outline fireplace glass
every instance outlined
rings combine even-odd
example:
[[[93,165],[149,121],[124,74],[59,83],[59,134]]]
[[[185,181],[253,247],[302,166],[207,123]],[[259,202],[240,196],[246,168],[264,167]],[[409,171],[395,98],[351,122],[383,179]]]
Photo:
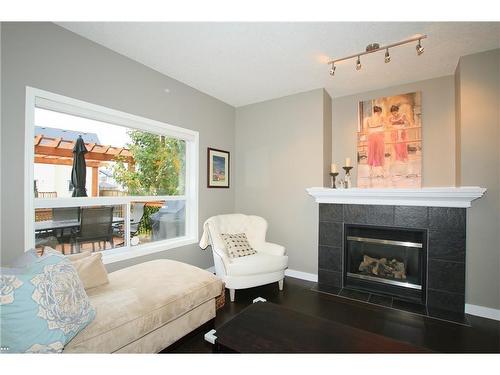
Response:
[[[346,287],[394,296],[425,304],[425,275],[426,231],[422,230],[354,225],[346,225],[345,229],[344,256],[344,283]]]

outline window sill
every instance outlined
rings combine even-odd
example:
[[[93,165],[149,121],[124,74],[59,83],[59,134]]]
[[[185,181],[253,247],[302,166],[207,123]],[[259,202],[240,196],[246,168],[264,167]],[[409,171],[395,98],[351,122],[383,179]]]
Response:
[[[181,237],[175,239],[167,240],[155,243],[140,245],[132,247],[125,247],[121,249],[113,251],[114,250],[109,250],[102,252],[103,256],[102,260],[104,264],[110,264],[122,261],[169,250],[198,243],[197,238]]]

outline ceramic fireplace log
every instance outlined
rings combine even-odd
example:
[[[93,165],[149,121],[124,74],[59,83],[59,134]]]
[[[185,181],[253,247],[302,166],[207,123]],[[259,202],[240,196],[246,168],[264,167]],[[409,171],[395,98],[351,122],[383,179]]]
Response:
[[[377,259],[378,258],[373,258],[367,255],[363,255],[363,260],[360,264],[359,271],[369,274],[371,274],[382,277],[389,277],[397,279],[406,279],[405,264],[394,259],[389,261],[385,258]]]

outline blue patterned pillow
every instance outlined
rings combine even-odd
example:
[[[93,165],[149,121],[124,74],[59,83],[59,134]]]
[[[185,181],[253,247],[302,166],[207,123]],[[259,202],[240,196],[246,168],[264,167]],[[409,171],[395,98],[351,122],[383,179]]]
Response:
[[[71,262],[61,254],[53,250],[46,248],[42,257],[23,255],[24,266],[18,263],[16,268],[2,268],[0,276],[0,324],[1,332],[0,341],[3,352],[17,353],[24,352],[61,352],[66,344],[95,318],[95,310],[91,305],[76,271]]]

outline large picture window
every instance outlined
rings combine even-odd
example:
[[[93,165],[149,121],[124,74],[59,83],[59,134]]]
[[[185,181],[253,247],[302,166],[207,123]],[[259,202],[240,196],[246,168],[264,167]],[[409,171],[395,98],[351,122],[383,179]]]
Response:
[[[25,190],[27,212],[26,225],[26,248],[50,246],[65,254],[86,251],[102,251],[106,263],[164,250],[196,242],[198,221],[197,197],[198,185],[198,133],[185,129],[39,90],[27,88],[26,116],[27,174]]]

